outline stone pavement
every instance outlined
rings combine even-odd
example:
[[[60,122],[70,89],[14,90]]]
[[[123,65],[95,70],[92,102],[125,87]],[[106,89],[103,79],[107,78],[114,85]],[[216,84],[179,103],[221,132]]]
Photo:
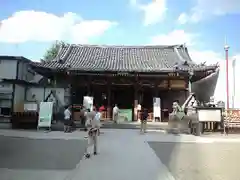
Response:
[[[97,180],[101,179],[110,180],[128,180],[132,179],[145,180],[199,180],[211,179],[218,180],[238,180],[240,176],[236,176],[240,169],[237,163],[240,159],[238,152],[240,152],[240,138],[231,139],[226,137],[214,137],[210,138],[187,135],[173,135],[165,134],[164,131],[151,131],[144,135],[140,135],[138,130],[133,130],[101,129],[105,133],[100,136],[99,145],[99,155],[93,157],[89,159],[81,159],[78,154],[65,160],[68,165],[63,167],[61,159],[57,160],[57,156],[50,152],[46,149],[51,149],[53,146],[57,148],[64,158],[64,152],[68,151],[75,155],[77,151],[82,157],[85,145],[83,144],[85,133],[79,131],[69,134],[65,134],[61,132],[52,132],[48,133],[11,130],[0,130],[0,134],[6,138],[13,137],[25,137],[39,141],[44,140],[40,143],[45,143],[46,148],[39,148],[38,143],[34,142],[31,146],[31,151],[36,151],[39,157],[44,157],[46,161],[51,161],[49,166],[45,170],[42,162],[35,169],[25,165],[24,169],[9,168],[0,167],[0,180],[50,180],[77,180],[81,179],[88,180]],[[31,143],[23,143],[27,150]],[[73,161],[76,156],[79,162]],[[0,153],[4,148],[0,147]],[[77,150],[69,151],[73,148]],[[56,143],[60,140],[64,141]],[[5,144],[1,142],[1,146]],[[46,154],[41,154],[42,151]],[[54,163],[55,169],[53,168]]]

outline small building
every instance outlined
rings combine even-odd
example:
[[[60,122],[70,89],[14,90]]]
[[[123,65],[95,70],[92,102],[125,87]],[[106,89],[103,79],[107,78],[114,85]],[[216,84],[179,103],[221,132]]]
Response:
[[[30,67],[30,63],[32,62],[28,59],[20,56],[0,56],[0,117],[10,116],[14,109],[17,111],[20,108],[19,103],[24,101],[25,95],[25,87],[28,85],[35,75],[35,73]]]
[[[153,97],[160,97],[161,101],[161,110],[163,119],[168,117],[168,113],[172,111],[172,101],[179,100],[180,104],[184,102],[188,96],[191,89],[199,92],[199,99],[206,100],[214,93],[219,71],[218,65],[213,65],[207,66],[203,64],[198,64],[194,63],[188,53],[187,49],[184,45],[162,46],[107,46],[85,45],[63,45],[60,49],[55,59],[49,62],[35,63],[31,63],[32,69],[39,74],[52,81],[55,87],[65,89],[65,91],[70,93],[69,103],[77,106],[83,103],[83,96],[92,96],[94,100],[94,104],[98,106],[104,105],[107,109],[106,118],[111,118],[111,110],[115,103],[121,109],[130,109],[132,113],[132,120],[137,120],[136,113],[138,103],[149,110],[150,114],[153,112]]]

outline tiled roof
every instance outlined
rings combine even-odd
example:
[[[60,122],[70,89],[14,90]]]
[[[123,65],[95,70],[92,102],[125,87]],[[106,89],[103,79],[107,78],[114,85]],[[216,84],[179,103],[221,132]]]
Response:
[[[105,71],[138,72],[152,72],[171,71],[176,69],[176,67],[181,70],[189,70],[189,68],[193,69],[204,70],[209,69],[205,66],[200,66],[195,64],[191,59],[188,53],[187,49],[184,45],[164,46],[107,46],[85,45],[66,45],[61,47],[58,54],[56,58],[50,62],[41,63],[36,65],[48,68],[59,69],[63,69],[85,71]]]

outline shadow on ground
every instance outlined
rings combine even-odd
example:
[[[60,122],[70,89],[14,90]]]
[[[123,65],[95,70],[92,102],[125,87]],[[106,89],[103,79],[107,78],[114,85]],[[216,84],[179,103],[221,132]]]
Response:
[[[169,170],[177,180],[203,180],[207,179],[222,180],[239,180],[239,174],[240,168],[239,164],[240,158],[240,144],[230,143],[187,143],[165,142],[149,142],[150,147],[154,150],[156,154],[162,162]]]
[[[37,169],[46,170],[69,170],[74,169],[81,159],[83,157],[87,143],[86,141],[82,140],[65,140],[61,139],[57,140],[49,139],[37,139],[21,138],[0,136],[0,168],[15,169],[32,169],[39,170]]]

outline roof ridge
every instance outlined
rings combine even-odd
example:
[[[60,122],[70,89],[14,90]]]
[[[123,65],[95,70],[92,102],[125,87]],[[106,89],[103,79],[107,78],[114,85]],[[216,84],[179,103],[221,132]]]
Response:
[[[182,44],[178,45],[174,44],[176,45],[104,45],[98,44],[100,45],[92,44],[68,44],[64,46],[66,47],[70,46],[75,47],[91,47],[108,48],[162,48],[160,49],[169,48],[176,48],[183,47],[183,45]]]

